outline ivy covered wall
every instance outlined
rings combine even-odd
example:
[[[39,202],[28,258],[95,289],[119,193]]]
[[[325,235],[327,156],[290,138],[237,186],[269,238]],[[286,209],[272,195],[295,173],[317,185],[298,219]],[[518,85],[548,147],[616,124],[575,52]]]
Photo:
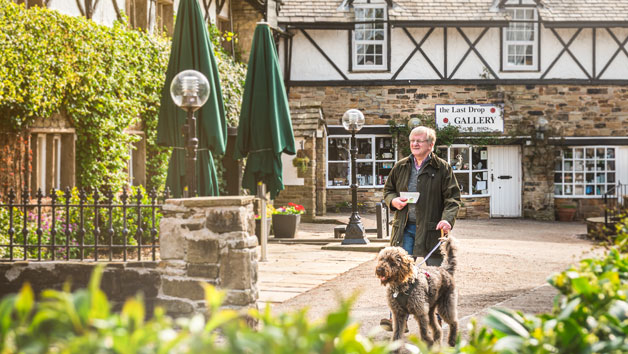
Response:
[[[104,27],[84,18],[63,15],[55,11],[36,7],[27,9],[8,0],[0,0],[0,132],[25,132],[37,117],[47,118],[58,112],[68,118],[76,133],[76,180],[78,185],[100,187],[105,185],[117,188],[123,185],[127,179],[125,169],[128,157],[128,144],[137,138],[125,133],[124,129],[136,125],[141,119],[147,142],[147,187],[163,187],[169,154],[166,149],[155,145],[156,129],[160,95],[165,75],[170,47],[170,38],[151,36],[143,32],[129,29],[122,23],[115,23],[113,27]],[[235,63],[224,53],[216,52],[220,72],[228,121],[232,124],[237,121],[245,72],[244,65]],[[212,36],[217,44],[219,36]]]

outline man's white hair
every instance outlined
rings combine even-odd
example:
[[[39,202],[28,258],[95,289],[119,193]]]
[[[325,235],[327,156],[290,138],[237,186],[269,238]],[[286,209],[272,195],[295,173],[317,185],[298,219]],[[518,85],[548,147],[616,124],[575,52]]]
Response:
[[[435,143],[436,139],[436,133],[434,129],[423,126],[419,126],[414,128],[411,132],[409,136],[410,140],[413,135],[419,135],[424,134],[426,135],[426,139],[431,143]]]

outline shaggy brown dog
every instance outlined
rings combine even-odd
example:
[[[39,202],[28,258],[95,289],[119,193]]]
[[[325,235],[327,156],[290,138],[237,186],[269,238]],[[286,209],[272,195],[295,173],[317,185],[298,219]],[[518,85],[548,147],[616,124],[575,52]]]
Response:
[[[455,346],[458,326],[457,313],[457,295],[455,289],[454,274],[456,266],[456,251],[455,240],[452,236],[443,240],[440,250],[444,257],[443,264],[439,267],[428,266],[417,269],[413,259],[402,247],[387,247],[381,250],[377,258],[376,273],[382,284],[388,286],[387,296],[389,306],[392,312],[393,334],[393,340],[401,339],[405,329],[408,316],[413,314],[419,325],[421,339],[431,346],[434,342],[441,343],[442,331],[440,324],[436,319],[436,310],[450,327],[448,341],[449,346]],[[433,336],[428,333],[428,323],[431,328]]]

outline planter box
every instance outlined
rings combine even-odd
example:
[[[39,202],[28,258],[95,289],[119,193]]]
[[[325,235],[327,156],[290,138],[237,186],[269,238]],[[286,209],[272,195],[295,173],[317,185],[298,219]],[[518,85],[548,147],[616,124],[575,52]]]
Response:
[[[560,221],[573,221],[576,214],[577,210],[576,208],[559,208],[557,209],[558,219]]]
[[[295,238],[296,234],[300,221],[301,214],[291,215],[273,214],[272,219],[274,234],[275,238]]]
[[[261,244],[261,219],[256,219],[255,222],[255,236],[256,234],[258,240],[258,244],[262,245]],[[272,220],[271,218],[267,218],[266,221],[267,231],[267,235],[270,235],[271,221]]]

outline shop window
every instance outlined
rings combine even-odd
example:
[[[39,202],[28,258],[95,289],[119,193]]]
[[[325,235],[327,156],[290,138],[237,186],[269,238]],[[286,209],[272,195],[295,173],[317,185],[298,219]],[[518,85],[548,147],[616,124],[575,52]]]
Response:
[[[509,26],[503,29],[502,56],[503,70],[537,70],[538,32],[538,16],[536,8],[532,7],[509,8],[505,11],[510,15],[511,19]]]
[[[452,145],[449,147],[438,147],[436,151],[437,155],[449,162],[453,170],[463,196],[486,196],[489,194],[488,187],[488,151],[486,147]]]
[[[363,187],[383,187],[396,160],[396,153],[392,136],[356,136],[356,142],[358,151],[356,157],[356,178],[358,186]],[[330,136],[327,141],[328,145],[327,187],[349,187],[351,174],[350,157],[351,139],[347,136]]]
[[[386,23],[382,22],[376,23],[357,23],[353,32],[352,54],[353,70],[383,70],[387,68],[387,32]],[[359,5],[355,4],[355,22],[381,21],[385,21],[387,16],[386,5],[377,5],[367,4]]]
[[[74,186],[74,134],[62,133],[32,133],[31,138],[32,164],[31,181],[31,188],[34,193],[40,188],[44,196],[48,194],[52,188],[59,189]]]
[[[604,146],[588,146],[586,147],[577,147],[567,148],[557,152],[556,158],[554,180],[554,196],[582,197],[600,197],[616,184],[616,148]]]

